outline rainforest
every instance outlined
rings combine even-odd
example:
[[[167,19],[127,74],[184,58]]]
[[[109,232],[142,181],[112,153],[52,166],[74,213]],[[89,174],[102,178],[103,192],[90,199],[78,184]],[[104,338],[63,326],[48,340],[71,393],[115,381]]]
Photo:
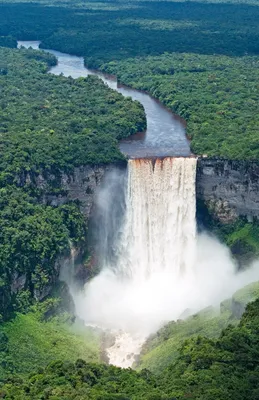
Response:
[[[183,400],[187,398],[205,400],[258,399],[259,257],[259,116],[258,110],[259,52],[259,9],[257,0],[151,1],[32,1],[1,0],[0,8],[0,398],[15,399]]]

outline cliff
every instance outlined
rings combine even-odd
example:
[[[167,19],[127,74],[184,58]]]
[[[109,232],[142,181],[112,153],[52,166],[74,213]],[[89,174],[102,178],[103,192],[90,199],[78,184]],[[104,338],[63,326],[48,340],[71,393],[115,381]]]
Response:
[[[88,165],[75,168],[71,173],[61,172],[54,174],[44,171],[40,174],[34,174],[27,172],[16,177],[17,186],[30,188],[35,190],[40,201],[44,204],[50,205],[54,207],[62,205],[70,201],[75,201],[79,203],[80,209],[84,216],[86,225],[88,224],[98,186],[100,185],[105,173],[114,168],[114,164],[104,165]],[[50,294],[51,291],[57,282],[61,271],[67,270],[67,277],[61,279],[67,281],[68,275],[75,277],[81,283],[86,281],[89,277],[90,270],[87,264],[91,264],[87,246],[87,237],[83,242],[78,243],[78,247],[71,250],[69,248],[57,258],[50,274],[46,282],[41,282],[35,286],[30,284],[25,273],[15,272],[12,277],[11,292],[13,296],[20,291],[29,287],[33,292],[33,297],[37,300],[41,300]]]
[[[70,173],[61,172],[59,175],[48,173],[34,175],[27,173],[17,178],[19,186],[26,186],[26,185],[35,187],[41,192],[41,201],[45,204],[55,206],[63,205],[69,201],[75,201],[79,202],[80,208],[87,222],[90,215],[97,187],[99,186],[104,175],[107,172],[113,168],[115,164],[104,164],[102,165],[88,165],[77,167]]]
[[[246,217],[249,222],[259,217],[259,162],[235,161],[217,159],[199,158],[197,166],[196,189],[198,205],[201,201],[212,216],[217,219],[223,224],[230,224],[240,217]],[[49,173],[34,175],[27,173],[19,178],[17,183],[21,186],[34,186],[40,191],[42,202],[49,205],[56,206],[64,204],[69,201],[78,201],[87,225],[92,211],[95,212],[93,208],[96,191],[107,172],[113,169],[114,165],[103,165],[83,166],[76,168],[70,174],[62,172],[58,177]],[[89,272],[83,262],[85,254],[86,242],[77,249],[73,261],[70,254],[62,255],[56,262],[53,272],[53,279],[45,286],[34,292],[34,298],[41,299],[47,296],[50,292],[59,275],[62,264],[77,265],[72,274],[84,282],[89,276]],[[26,276],[13,276],[12,292],[17,292],[25,286]],[[120,167],[125,168],[125,162]]]
[[[212,159],[208,158],[199,158],[197,164],[196,190],[197,200],[204,202],[210,211],[223,223],[230,223],[235,221],[239,217],[246,217],[249,222],[255,218],[259,218],[259,162],[255,161],[235,161],[216,158]],[[69,201],[78,201],[82,212],[87,222],[88,221],[92,208],[96,191],[106,173],[114,168],[114,164],[107,165],[88,165],[75,168],[73,172],[69,173],[62,173],[58,176],[50,174],[43,174],[32,176],[29,173],[19,178],[19,186],[30,185],[36,186],[42,192],[42,202],[49,205],[56,206],[64,204]],[[126,167],[126,163],[121,163],[121,168]]]
[[[235,161],[219,159],[198,158],[196,185],[197,200],[203,202],[211,213],[222,223],[232,223],[239,217],[246,217],[248,221],[252,222],[255,218],[259,219],[259,162],[255,161]]]

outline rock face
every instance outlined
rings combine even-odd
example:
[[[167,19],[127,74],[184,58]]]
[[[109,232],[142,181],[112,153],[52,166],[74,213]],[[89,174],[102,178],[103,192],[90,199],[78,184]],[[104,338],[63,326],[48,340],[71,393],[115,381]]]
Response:
[[[202,200],[213,215],[223,223],[229,223],[233,222],[239,217],[246,217],[249,222],[255,218],[259,219],[259,162],[245,161],[233,161],[229,160],[200,158],[197,164],[197,171],[196,186],[197,200]]]
[[[114,168],[114,164],[109,165],[88,165],[75,168],[73,172],[67,173],[62,172],[59,176],[53,175],[49,173],[36,175],[30,175],[29,173],[19,177],[18,185],[22,186],[29,185],[35,186],[42,192],[42,203],[54,206],[62,205],[70,201],[78,201],[82,212],[87,222],[90,215],[97,187],[99,186],[105,173]]]
[[[77,201],[84,216],[87,225],[91,214],[97,189],[101,183],[105,173],[113,169],[115,165],[111,164],[109,165],[88,165],[75,168],[72,173],[67,173],[61,172],[55,175],[48,172],[40,174],[32,174],[28,172],[16,177],[17,184],[22,187],[26,186],[36,188],[40,192],[41,203],[54,206],[62,205],[70,201]],[[69,249],[57,258],[55,264],[48,282],[43,283],[33,289],[33,297],[39,301],[47,297],[59,279],[67,283],[70,278],[72,278],[83,284],[89,277],[91,266],[85,264],[84,258],[88,243],[82,242],[77,249]],[[28,280],[26,275],[19,275],[17,272],[12,278],[12,284],[11,288],[12,294],[16,294],[23,289],[28,288]],[[63,275],[67,270],[66,277]],[[117,169],[121,165],[116,165]],[[123,162],[121,167],[124,168]],[[91,260],[87,264],[91,264]]]
[[[75,168],[73,174],[68,175],[64,173],[61,176],[61,187],[64,191],[64,193],[58,195],[52,194],[46,194],[43,199],[44,202],[54,206],[61,205],[71,200],[75,200],[79,201],[81,211],[87,220],[91,212],[94,196],[97,188],[100,184],[102,178],[105,173],[110,167],[108,166],[84,166],[82,167]]]
[[[218,219],[223,223],[230,223],[235,221],[238,217],[245,216],[250,222],[255,218],[259,218],[259,162],[255,161],[235,161],[219,159],[198,158],[197,169],[196,187],[197,199],[203,202],[209,210]],[[55,206],[64,204],[71,200],[79,201],[81,210],[87,222],[89,218],[92,208],[97,187],[99,186],[106,172],[110,171],[115,165],[112,164],[108,165],[98,165],[77,167],[70,174],[62,172],[59,177],[49,174],[32,176],[27,174],[19,178],[18,184],[21,186],[32,184],[42,191],[42,199],[43,203]],[[119,166],[126,169],[126,163]]]

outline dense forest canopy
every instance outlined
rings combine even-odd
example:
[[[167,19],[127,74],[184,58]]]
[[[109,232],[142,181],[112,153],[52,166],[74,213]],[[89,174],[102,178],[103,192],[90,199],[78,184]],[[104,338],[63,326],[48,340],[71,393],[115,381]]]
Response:
[[[58,77],[47,73],[47,65],[43,62],[46,60],[49,66],[56,64],[55,56],[31,50],[10,50],[1,48],[0,53],[0,62],[2,73],[0,77],[2,97],[1,102],[1,139],[2,143],[0,168],[2,180],[23,171],[39,172],[41,169],[48,170],[58,169],[71,170],[74,166],[104,162],[112,162],[123,158],[117,147],[117,140],[144,129],[146,124],[143,106],[109,89],[97,78],[92,76],[76,80],[63,77]]]
[[[119,1],[78,3],[49,2],[27,4],[19,3],[2,3],[0,18],[0,35],[27,40],[37,39],[42,40],[41,46],[79,55],[84,55],[86,64],[91,67],[117,74],[121,82],[150,92],[168,107],[186,119],[188,135],[192,138],[192,150],[198,154],[206,154],[238,159],[258,159],[258,96],[259,8],[255,2],[207,2],[133,1],[123,4]]]
[[[12,35],[17,38],[26,40],[35,39],[44,40],[46,46],[77,54],[96,57],[103,60],[124,59],[131,56],[152,55],[162,54],[164,52],[196,52],[202,54],[222,54],[231,55],[258,54],[258,7],[247,5],[190,3],[150,2],[128,2],[126,7],[117,1],[107,3],[92,2],[78,12],[76,8],[69,9],[69,2],[66,6],[56,7],[48,7],[35,3],[31,5],[17,4],[7,5],[1,4],[1,35]]]

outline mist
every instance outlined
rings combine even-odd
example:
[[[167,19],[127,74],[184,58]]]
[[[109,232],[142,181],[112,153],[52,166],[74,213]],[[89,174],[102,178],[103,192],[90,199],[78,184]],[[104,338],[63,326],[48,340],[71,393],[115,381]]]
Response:
[[[124,279],[109,268],[104,268],[99,275],[86,284],[84,291],[74,298],[78,315],[88,324],[96,325],[105,329],[121,330],[134,334],[140,334],[146,336],[154,332],[166,322],[178,319],[187,310],[194,313],[208,306],[218,306],[221,301],[232,296],[234,292],[259,278],[259,261],[255,262],[244,271],[238,273],[236,265],[232,258],[228,248],[222,244],[214,237],[204,233],[197,236],[197,253],[193,273],[183,274],[176,280],[174,274],[163,271],[153,274],[144,281],[133,280],[128,278]]]
[[[220,302],[232,296],[234,292],[248,284],[257,280],[259,276],[259,262],[255,262],[244,271],[238,272],[237,266],[228,248],[208,233],[196,234],[195,205],[195,185],[196,159],[173,159],[169,158],[154,164],[150,161],[129,161],[129,171],[116,170],[108,174],[97,196],[94,225],[96,248],[102,268],[100,273],[86,284],[82,292],[72,291],[77,314],[88,325],[111,331],[115,337],[115,343],[107,351],[111,363],[124,367],[131,366],[134,360],[132,354],[138,354],[145,339],[166,323],[197,312],[209,306],[219,307]]]

